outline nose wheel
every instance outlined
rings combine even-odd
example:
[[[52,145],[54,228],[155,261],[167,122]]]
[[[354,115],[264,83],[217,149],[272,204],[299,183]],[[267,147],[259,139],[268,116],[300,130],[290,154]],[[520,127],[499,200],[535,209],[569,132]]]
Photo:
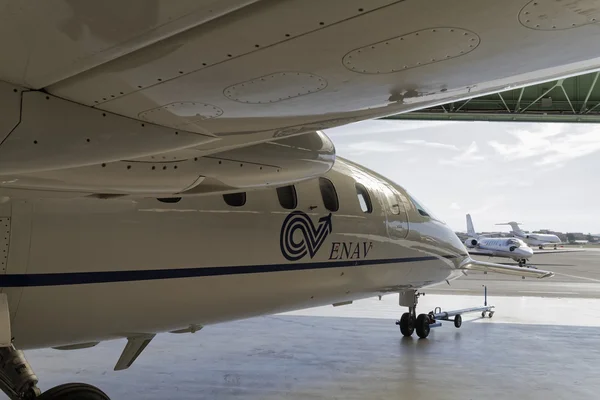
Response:
[[[399,302],[401,306],[407,306],[410,311],[403,313],[400,320],[396,321],[396,325],[399,325],[402,335],[406,337],[412,336],[415,331],[420,338],[427,338],[430,332],[430,325],[431,321],[428,314],[422,314],[416,315],[416,307],[418,303],[418,297],[422,295],[414,290],[411,290],[400,293],[400,300]]]
[[[408,312],[407,312],[402,315],[402,316],[399,322],[400,330],[403,336],[408,337],[412,336],[413,333],[415,329],[415,325],[416,321],[414,317]]]
[[[423,339],[427,338],[430,332],[430,320],[428,315],[426,314],[421,314],[417,317],[416,324],[416,332],[419,337]]]

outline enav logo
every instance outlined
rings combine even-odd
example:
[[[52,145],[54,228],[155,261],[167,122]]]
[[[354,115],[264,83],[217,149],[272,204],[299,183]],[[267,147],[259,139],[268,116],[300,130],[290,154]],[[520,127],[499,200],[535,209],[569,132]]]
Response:
[[[320,218],[316,227],[309,216],[305,213],[301,211],[294,211],[287,216],[283,223],[280,234],[280,245],[281,251],[285,258],[290,261],[295,261],[301,259],[308,254],[312,259],[332,231],[332,227],[331,214],[325,217]]]

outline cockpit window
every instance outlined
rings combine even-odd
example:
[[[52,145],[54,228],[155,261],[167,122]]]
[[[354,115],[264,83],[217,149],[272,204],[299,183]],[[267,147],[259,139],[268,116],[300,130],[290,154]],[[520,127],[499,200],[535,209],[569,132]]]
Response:
[[[436,219],[440,220],[437,218],[419,202],[418,202],[414,196],[408,193],[407,194],[410,199],[419,213],[419,214],[423,216],[428,217],[435,219]]]
[[[399,200],[396,195],[388,186],[384,184],[380,184],[380,187],[382,191],[383,191],[386,198],[387,199],[388,207],[392,214],[397,215],[401,214],[400,213],[400,207]]]
[[[519,240],[513,239],[509,239],[506,241],[506,245],[508,246],[512,246],[519,247],[521,246],[521,242]]]

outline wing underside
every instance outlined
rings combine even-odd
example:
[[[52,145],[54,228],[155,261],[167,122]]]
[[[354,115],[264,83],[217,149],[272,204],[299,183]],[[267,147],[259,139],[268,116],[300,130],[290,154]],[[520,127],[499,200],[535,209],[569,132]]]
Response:
[[[575,11],[569,2],[509,0],[498,2],[436,0],[424,7],[421,1],[385,0],[177,0],[80,2],[67,0],[48,2],[22,1],[18,3],[7,1],[0,17],[0,52],[8,62],[0,63],[0,187],[14,190],[130,194],[177,194],[194,190],[200,193],[282,184],[316,176],[331,168],[334,151],[328,140],[324,147],[307,139],[288,154],[289,142],[277,147],[281,155],[273,156],[272,142],[362,120],[400,113],[580,73],[600,67],[599,5],[588,0],[584,11]],[[237,150],[259,145],[243,155]],[[313,152],[309,155],[299,155],[301,147]],[[235,168],[246,178],[236,179]],[[269,156],[256,159],[264,150]]]

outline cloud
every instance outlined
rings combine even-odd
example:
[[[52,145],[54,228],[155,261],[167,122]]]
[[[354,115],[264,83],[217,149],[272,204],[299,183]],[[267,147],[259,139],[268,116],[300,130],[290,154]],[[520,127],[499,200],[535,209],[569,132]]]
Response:
[[[502,196],[495,196],[492,198],[488,198],[484,199],[483,204],[476,208],[471,210],[469,213],[473,216],[485,214],[492,210],[496,209],[505,202],[505,198]]]
[[[411,140],[405,140],[404,143],[406,144],[420,146],[435,148],[446,149],[455,151],[459,151],[459,148],[457,146],[436,142],[430,142],[423,140],[413,139],[409,139]]]
[[[529,180],[523,175],[516,174],[517,171],[511,171],[511,173],[508,177],[495,177],[491,179],[478,182],[479,186],[484,187],[496,187],[520,187],[518,188],[530,187],[534,184],[533,180]],[[515,172],[514,175],[512,172]]]
[[[591,125],[581,126],[571,126],[564,124],[541,124],[531,130],[521,129],[509,131],[508,134],[517,140],[509,144],[493,141],[487,142],[498,154],[508,161],[536,158],[534,165],[551,166],[555,169],[562,168],[567,161],[582,157],[600,151],[600,129],[596,128]]]
[[[535,163],[538,165],[545,165],[559,163],[563,163],[572,159],[578,158],[600,151],[600,130],[594,129],[582,134],[571,134],[566,136],[560,143],[556,143],[548,153],[543,156],[540,160]]]
[[[369,153],[392,153],[397,152],[406,151],[405,147],[397,144],[391,143],[384,141],[361,141],[341,146],[341,149],[345,152],[352,155],[357,155]]]
[[[494,141],[487,142],[500,155],[509,161],[542,155],[551,150],[552,146],[552,142],[550,139],[559,135],[564,132],[565,128],[562,124],[543,124],[536,127],[532,130],[520,129],[507,130],[507,134],[518,140],[509,144]]]
[[[455,210],[459,210],[462,208],[455,202],[453,202],[452,204],[451,202],[450,209]]]
[[[479,154],[479,149],[477,144],[474,140],[464,151],[450,159],[440,160],[440,164],[453,165],[458,165],[469,164],[480,161],[484,160],[483,156]]]

